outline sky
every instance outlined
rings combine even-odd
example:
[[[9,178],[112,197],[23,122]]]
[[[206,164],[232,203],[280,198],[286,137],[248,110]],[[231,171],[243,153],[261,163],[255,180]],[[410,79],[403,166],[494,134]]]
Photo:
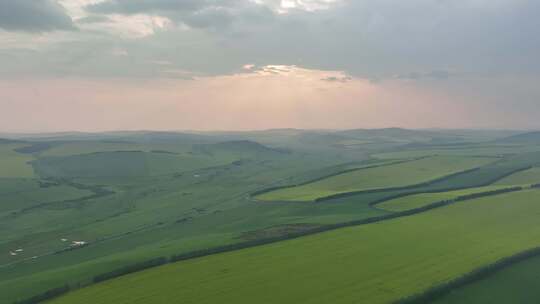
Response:
[[[280,128],[335,129],[401,127],[408,128],[459,128],[540,129],[540,1],[534,0],[115,0],[0,0],[0,132],[106,131],[111,130],[247,130]]]

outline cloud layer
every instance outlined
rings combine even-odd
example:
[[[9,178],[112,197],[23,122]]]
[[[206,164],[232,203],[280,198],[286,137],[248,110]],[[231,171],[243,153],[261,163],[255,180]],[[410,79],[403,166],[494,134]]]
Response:
[[[248,74],[290,76],[296,71],[339,71],[339,74],[321,75],[316,82],[335,86],[336,90],[363,81],[379,85],[387,90],[405,90],[406,86],[419,88],[452,101],[457,108],[472,111],[471,121],[485,109],[504,110],[512,117],[540,115],[540,107],[532,107],[540,98],[536,83],[540,80],[540,2],[535,0],[463,0],[459,1],[419,0],[397,1],[391,0],[18,0],[0,0],[0,80],[13,81],[20,79],[72,79],[105,82],[112,80],[166,82],[170,81],[199,83],[214,78]],[[395,100],[395,110],[401,106],[400,93],[388,92]],[[345,104],[345,95],[336,94],[334,106]],[[402,86],[386,86],[385,82],[398,83]],[[304,111],[309,111],[310,104],[306,102]],[[294,90],[289,85],[282,90]],[[224,89],[223,94],[233,94]],[[478,121],[479,126],[488,122]],[[524,123],[516,119],[516,125]]]
[[[55,30],[70,30],[74,29],[71,17],[66,13],[65,9],[54,0],[0,0],[0,28],[10,31],[20,31],[41,32]]]

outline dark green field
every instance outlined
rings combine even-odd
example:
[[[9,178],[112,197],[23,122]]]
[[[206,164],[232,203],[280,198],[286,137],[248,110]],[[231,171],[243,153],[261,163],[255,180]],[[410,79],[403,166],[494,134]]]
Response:
[[[378,130],[320,131],[284,130],[207,133],[123,132],[96,134],[68,134],[33,137],[24,136],[0,142],[0,303],[11,303],[66,285],[73,289],[91,283],[93,277],[152,259],[175,256],[195,251],[210,252],[212,248],[234,244],[254,245],[319,231],[379,221],[375,224],[341,229],[298,239],[293,242],[322,238],[316,250],[324,262],[334,246],[324,240],[324,235],[335,233],[345,240],[361,239],[360,247],[369,246],[386,231],[378,229],[402,220],[403,212],[426,213],[403,218],[408,228],[443,225],[440,219],[422,224],[414,219],[435,216],[443,218],[449,205],[436,203],[472,194],[485,193],[474,213],[491,222],[489,202],[519,194],[489,193],[514,187],[529,187],[540,182],[540,142],[520,141],[520,137],[505,138],[513,132],[439,131],[385,129]],[[437,276],[420,278],[413,260],[400,264],[408,270],[402,274],[414,279],[409,287],[393,292],[381,288],[369,291],[373,298],[385,303],[420,292],[493,261],[487,258],[453,269],[436,268]],[[514,251],[503,250],[506,244],[492,247],[492,257],[503,257],[535,244],[535,242],[513,244]],[[235,290],[232,286],[221,286],[214,279],[216,269],[208,268],[209,277],[197,277],[201,281],[210,280],[226,298]],[[375,250],[348,266],[363,269],[377,254]],[[518,199],[529,204],[539,200],[535,192],[524,188]],[[328,271],[310,272],[310,280],[326,277],[333,273],[329,264]],[[383,235],[389,243],[404,237],[394,233]],[[466,234],[463,230],[455,244],[468,245]],[[250,254],[264,249],[243,249],[238,255]],[[280,248],[292,241],[283,241],[268,246]],[[519,209],[515,216],[531,216],[526,210]],[[161,298],[148,299],[143,303],[162,303]],[[197,302],[215,302],[214,298],[197,298]],[[312,302],[327,302],[315,293]],[[394,265],[396,256],[389,254],[388,265]],[[238,301],[258,302],[247,295]],[[280,288],[280,278],[272,277],[276,288]],[[515,226],[515,233],[526,233],[521,226]],[[425,248],[427,256],[439,246]],[[361,236],[364,229],[369,229],[373,235]],[[445,232],[450,236],[454,228],[445,226]],[[354,302],[354,298],[344,297],[342,303]],[[219,260],[235,253],[215,255]],[[63,303],[80,303],[67,297]],[[251,278],[239,277],[235,285]],[[361,278],[351,271],[350,279]],[[106,301],[123,302],[117,299],[102,298]],[[310,255],[300,250],[296,256]],[[174,280],[190,280],[191,275]],[[538,229],[532,220],[530,229]],[[181,262],[170,267],[183,267]],[[278,253],[288,256],[293,252]],[[443,265],[444,259],[435,262]]]
[[[540,257],[535,257],[526,260],[502,270],[482,280],[480,280],[462,288],[454,291],[432,303],[437,304],[477,303],[482,304],[514,303],[531,304],[537,303],[540,298],[540,291],[538,287],[540,283]]]

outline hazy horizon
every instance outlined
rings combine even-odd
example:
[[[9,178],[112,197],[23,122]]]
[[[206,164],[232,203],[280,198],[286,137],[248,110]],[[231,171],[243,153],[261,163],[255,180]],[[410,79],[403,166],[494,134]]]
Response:
[[[74,133],[89,134],[120,133],[124,132],[129,133],[150,133],[154,132],[159,133],[211,133],[258,132],[287,131],[325,132],[360,130],[383,130],[396,129],[416,131],[476,131],[480,132],[485,131],[497,131],[520,132],[540,132],[540,128],[440,128],[436,127],[428,128],[413,128],[389,126],[384,126],[380,127],[366,128],[361,127],[357,128],[296,128],[290,127],[270,128],[252,129],[248,128],[244,129],[121,129],[85,130],[67,129],[47,131],[0,131],[0,135],[12,135],[67,134]]]

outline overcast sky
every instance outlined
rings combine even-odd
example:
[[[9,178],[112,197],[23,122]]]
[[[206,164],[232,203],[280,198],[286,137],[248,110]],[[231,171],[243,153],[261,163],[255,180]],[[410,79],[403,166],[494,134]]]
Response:
[[[343,128],[402,127],[415,128],[495,128],[540,129],[540,1],[533,0],[0,0],[0,132],[25,132],[79,130],[86,131],[141,129],[177,130],[194,129]]]

